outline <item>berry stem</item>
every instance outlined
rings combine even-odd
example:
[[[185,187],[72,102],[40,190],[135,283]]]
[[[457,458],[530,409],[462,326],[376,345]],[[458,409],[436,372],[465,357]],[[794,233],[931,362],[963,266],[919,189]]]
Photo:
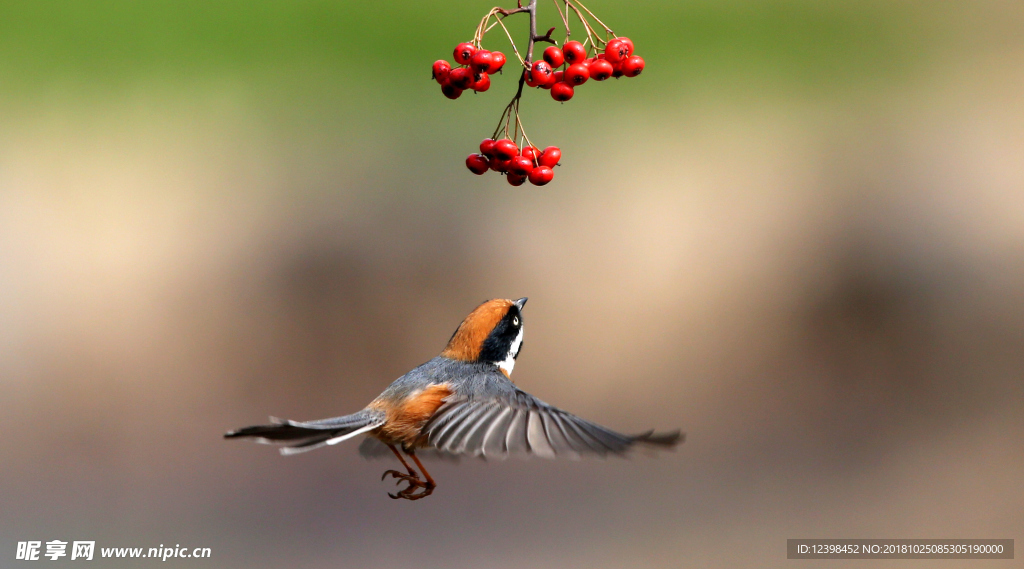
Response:
[[[503,19],[508,16],[514,14],[528,11],[528,9],[521,7],[512,10],[508,10],[498,7],[493,7],[478,25],[477,29],[472,42],[477,49],[481,48],[482,39],[485,34],[496,25],[501,25],[509,40],[514,52],[524,67],[527,67],[526,63],[518,50],[516,45],[504,24]],[[493,16],[496,22],[491,25],[490,20]]]
[[[521,73],[519,79],[517,92],[505,109],[500,119],[494,135],[492,138],[496,139],[497,134],[501,129],[501,123],[505,121],[505,134],[508,135],[508,127],[514,107],[518,123],[518,103],[521,98],[525,83],[526,73]],[[523,64],[528,73],[532,59],[535,41],[537,36],[536,29],[536,0],[529,0],[529,5],[525,7],[521,7],[516,11],[527,11],[530,15],[530,29],[529,40],[527,48],[527,55]]]
[[[582,24],[587,35],[587,39],[582,44],[586,46],[589,43],[596,52],[600,52],[603,45],[607,44],[609,40],[609,36],[615,37],[614,32],[609,28],[587,8],[583,4],[577,0],[563,0],[566,7],[565,11],[567,23],[570,8],[574,12]],[[588,14],[605,29],[604,39],[601,38],[599,33],[581,11],[581,9]]]
[[[591,44],[597,49],[597,45],[592,34],[596,34],[597,33],[592,27],[574,3],[569,0],[565,1],[567,9],[566,12],[568,15],[568,9],[572,9],[576,14],[578,18],[584,26],[584,29]]]
[[[526,141],[531,147],[534,146],[532,142],[527,135],[521,121],[520,120],[518,112],[518,103],[515,109],[516,119],[518,126],[519,130],[522,134]]]
[[[567,17],[567,9],[564,15],[562,11],[558,4],[558,0],[552,0],[564,25],[566,33],[565,39],[563,42],[563,46],[565,42],[569,41],[570,35],[570,29]]]
[[[507,36],[513,48],[514,52],[524,68],[529,69],[529,55],[526,60],[521,56],[511,35],[505,26],[502,21],[503,18],[498,18],[497,23],[501,25]]]
[[[481,21],[475,41],[478,41],[486,30],[489,17],[503,14],[495,19],[505,30],[516,54],[528,72],[532,62],[534,46],[537,41],[543,41],[555,43],[550,36],[555,28],[551,28],[545,36],[538,36],[536,22],[537,0],[529,0],[528,6],[523,7],[520,1],[519,8],[512,10],[504,10],[500,8],[495,8]],[[499,120],[496,128],[491,138],[498,141],[498,134],[503,132],[506,138],[517,140],[519,133],[533,147],[532,142],[526,134],[519,116],[518,112],[527,73],[521,73],[519,78],[518,87],[515,95],[505,108]],[[528,12],[530,16],[530,30],[525,59],[521,57],[507,29],[502,22],[503,17],[518,12]],[[515,119],[515,124],[512,124],[513,115]],[[512,133],[508,132],[512,125]]]
[[[614,32],[595,15],[585,6],[578,0],[573,0],[573,2],[585,11],[596,21],[604,28],[607,34],[611,33],[614,37]]]

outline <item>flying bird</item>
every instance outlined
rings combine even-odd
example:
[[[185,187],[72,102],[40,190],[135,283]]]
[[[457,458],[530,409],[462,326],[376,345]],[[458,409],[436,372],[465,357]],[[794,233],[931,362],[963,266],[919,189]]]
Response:
[[[522,312],[526,297],[516,300],[496,299],[483,302],[464,319],[439,355],[397,379],[362,410],[348,416],[303,422],[271,418],[271,424],[246,427],[225,433],[225,438],[252,438],[259,442],[285,444],[280,453],[290,455],[336,444],[362,434],[368,437],[360,447],[361,454],[372,455],[384,445],[395,455],[406,471],[388,470],[381,477],[393,476],[398,484],[409,484],[391,498],[415,500],[429,496],[437,486],[415,452],[426,449],[446,455],[467,455],[504,458],[510,455],[534,455],[542,457],[578,457],[582,455],[623,455],[636,446],[672,447],[684,440],[679,431],[625,435],[583,419],[548,404],[519,389],[509,378],[522,347],[524,332]],[[418,472],[403,458],[403,452],[417,465]]]

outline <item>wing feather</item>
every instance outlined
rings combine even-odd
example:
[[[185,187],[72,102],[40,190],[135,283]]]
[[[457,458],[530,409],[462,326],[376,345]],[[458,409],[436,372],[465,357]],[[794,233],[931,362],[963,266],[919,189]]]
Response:
[[[481,447],[482,453],[487,457],[505,457],[507,450],[505,446],[505,442],[508,429],[511,422],[515,418],[516,411],[510,407],[506,407],[501,410],[498,416],[494,418],[484,437]]]
[[[637,436],[624,435],[588,421],[549,405],[522,391],[515,390],[491,396],[476,396],[451,399],[435,414],[424,428],[428,445],[446,453],[502,458],[509,455],[534,455],[547,458],[563,456],[577,458],[583,455],[623,455],[636,444],[671,446],[679,441],[678,435],[653,435],[649,433]]]
[[[545,434],[551,447],[556,455],[578,458],[578,454],[563,433],[558,423],[558,415],[553,413],[543,413],[541,417],[543,424]]]
[[[575,436],[592,452],[601,456],[604,456],[613,449],[604,444],[599,440],[592,436],[577,423],[566,418],[563,423],[568,430],[572,431]]]
[[[528,439],[533,454],[543,458],[555,458],[555,452],[550,444],[544,429],[543,420],[541,413],[535,410],[530,410],[529,415],[527,434]]]
[[[478,405],[471,405],[467,404],[467,412],[460,415],[458,419],[452,421],[453,427],[446,431],[444,438],[440,439],[437,446],[444,451],[455,453],[461,452],[460,445],[462,441],[486,415],[489,407]]]
[[[456,450],[457,453],[468,452],[474,454],[482,454],[485,438],[498,415],[499,415],[506,409],[496,404],[491,404],[482,414],[480,418],[472,428],[467,430],[462,439],[459,446]]]
[[[425,426],[425,430],[428,434],[428,440],[430,444],[439,448],[443,448],[445,440],[453,429],[458,429],[461,419],[467,414],[472,411],[472,406],[467,402],[453,403],[451,408],[447,410],[446,416],[440,421],[436,421],[432,420]]]
[[[581,435],[560,415],[555,415],[551,416],[566,441],[577,455],[577,457],[582,454],[596,451],[585,438]]]
[[[524,409],[517,409],[509,425],[505,440],[505,452],[509,454],[530,454],[530,446],[526,434],[527,424],[529,412]]]

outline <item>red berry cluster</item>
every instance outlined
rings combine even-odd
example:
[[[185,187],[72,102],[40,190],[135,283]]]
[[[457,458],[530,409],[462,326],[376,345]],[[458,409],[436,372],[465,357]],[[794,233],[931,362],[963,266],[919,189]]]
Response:
[[[454,68],[447,60],[437,60],[432,67],[432,76],[441,86],[442,93],[450,99],[458,99],[464,90],[470,89],[476,92],[483,92],[489,90],[491,81],[489,75],[500,71],[507,60],[503,53],[496,51],[492,52],[478,48],[472,43],[467,42],[457,45],[454,51],[454,59],[459,66]]]
[[[598,81],[603,81],[611,77],[636,77],[644,70],[644,60],[639,56],[633,55],[634,47],[633,42],[627,38],[621,37],[608,41],[603,51],[588,58],[587,48],[578,41],[566,41],[561,49],[556,46],[547,47],[543,53],[543,60],[535,61],[530,70],[525,72],[525,81],[527,85],[549,90],[553,99],[562,102],[570,100],[574,94],[574,89],[591,79]]]
[[[490,52],[482,48],[484,37],[489,31],[499,26],[512,45],[516,64],[523,65],[515,94],[505,108],[491,137],[481,142],[479,154],[472,154],[466,158],[467,169],[479,176],[490,170],[503,174],[510,185],[520,186],[527,180],[538,187],[549,183],[554,177],[553,167],[559,164],[561,150],[553,145],[542,152],[530,140],[520,117],[520,102],[526,85],[547,89],[555,100],[565,102],[573,97],[575,88],[589,80],[602,81],[612,77],[635,77],[644,70],[644,59],[634,54],[634,43],[626,37],[619,37],[579,0],[561,0],[554,2],[565,29],[565,41],[560,49],[552,34],[556,28],[552,27],[543,36],[537,33],[538,0],[517,0],[517,7],[512,10],[494,6],[480,21],[471,41],[459,44],[454,51],[455,67],[447,61],[437,60],[432,67],[432,76],[441,86],[443,94],[450,99],[457,99],[466,88],[479,92],[490,89],[491,74],[499,71],[506,62],[505,56],[498,52]],[[503,20],[516,14],[529,15],[529,34],[525,48],[517,45]],[[569,41],[571,14],[582,25],[587,41]],[[543,52],[543,59],[534,59],[537,42],[553,44]],[[517,146],[515,140],[520,140],[523,148]]]
[[[490,170],[506,174],[506,179],[511,186],[521,186],[527,179],[534,185],[543,186],[552,180],[554,176],[553,167],[559,163],[562,154],[558,147],[550,146],[541,151],[533,146],[524,146],[521,151],[514,142],[506,138],[495,141],[489,138],[482,141],[480,145],[480,154],[470,154],[466,160],[466,167],[475,174],[481,175]]]

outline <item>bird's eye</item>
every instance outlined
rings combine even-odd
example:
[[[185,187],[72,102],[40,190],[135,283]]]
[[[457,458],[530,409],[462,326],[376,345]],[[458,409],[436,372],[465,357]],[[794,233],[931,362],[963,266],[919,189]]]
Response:
[[[514,317],[512,322],[514,326],[518,326],[520,322],[519,317],[515,316],[517,317]]]

